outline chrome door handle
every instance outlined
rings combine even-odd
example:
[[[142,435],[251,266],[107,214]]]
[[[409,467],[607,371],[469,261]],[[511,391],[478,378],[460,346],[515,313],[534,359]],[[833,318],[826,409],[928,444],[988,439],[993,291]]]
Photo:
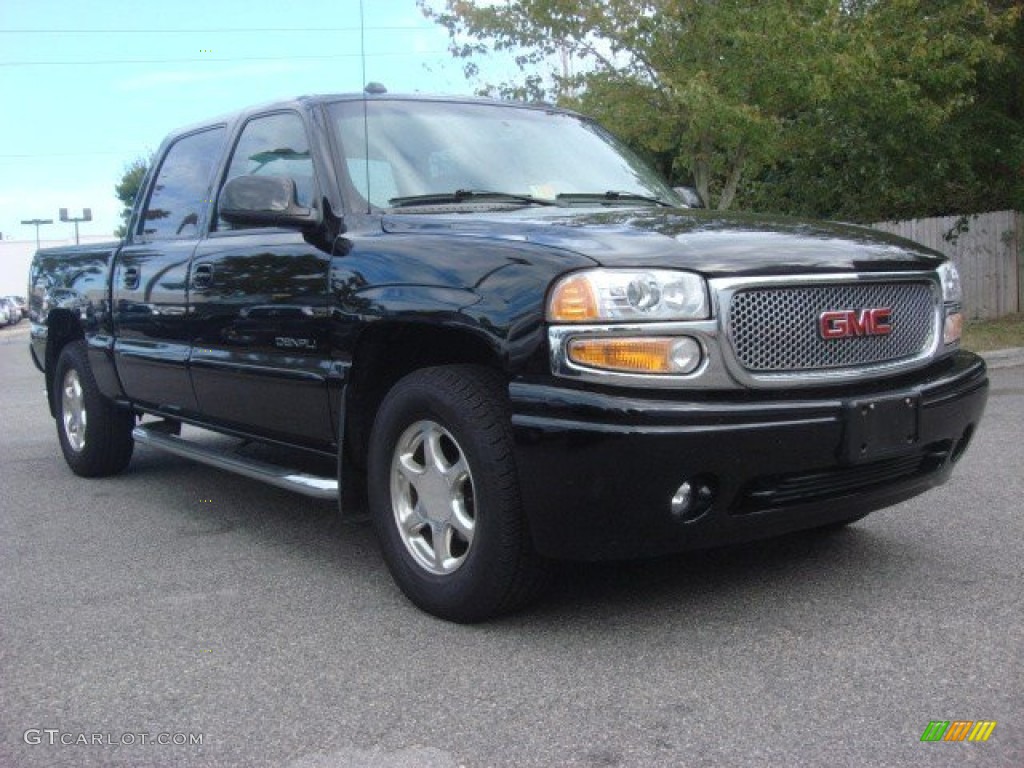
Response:
[[[212,284],[214,271],[212,264],[200,264],[194,268],[191,282],[194,288],[207,288]]]

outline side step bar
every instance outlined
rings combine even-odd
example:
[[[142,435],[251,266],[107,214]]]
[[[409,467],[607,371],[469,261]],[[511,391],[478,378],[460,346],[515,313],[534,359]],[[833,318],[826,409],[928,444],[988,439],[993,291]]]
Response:
[[[330,500],[338,500],[339,486],[336,478],[318,476],[292,470],[288,468],[232,454],[185,440],[169,432],[158,423],[149,426],[136,426],[131,434],[137,443],[150,446],[176,455],[238,474],[311,497]]]

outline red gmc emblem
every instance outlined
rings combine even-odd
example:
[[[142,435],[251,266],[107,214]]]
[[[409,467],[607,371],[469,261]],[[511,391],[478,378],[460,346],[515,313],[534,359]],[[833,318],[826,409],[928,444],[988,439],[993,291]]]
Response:
[[[819,317],[819,331],[822,338],[827,340],[845,338],[866,336],[887,335],[892,332],[892,313],[891,308],[872,308],[868,309],[824,311]]]

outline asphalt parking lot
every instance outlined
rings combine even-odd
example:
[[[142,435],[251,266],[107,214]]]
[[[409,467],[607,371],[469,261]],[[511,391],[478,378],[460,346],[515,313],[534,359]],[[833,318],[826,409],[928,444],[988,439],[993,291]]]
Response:
[[[567,566],[545,600],[528,612],[477,627],[453,626],[420,613],[393,587],[367,524],[340,522],[332,504],[315,502],[140,447],[127,473],[101,481],[76,478],[64,465],[42,394],[42,378],[27,358],[27,323],[0,332],[0,768],[71,766],[282,766],[288,768],[441,768],[495,766],[1024,766],[1024,366],[994,369],[988,411],[972,448],[948,485],[833,534],[800,536],[641,563]],[[924,729],[933,721],[997,721],[987,742],[921,742]]]

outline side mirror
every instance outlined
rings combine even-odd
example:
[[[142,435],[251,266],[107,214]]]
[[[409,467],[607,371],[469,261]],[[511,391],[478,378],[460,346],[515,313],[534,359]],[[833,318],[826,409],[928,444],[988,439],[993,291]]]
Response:
[[[696,189],[692,187],[680,186],[682,187],[673,187],[673,191],[675,191],[683,201],[688,208],[703,208],[704,205]]]
[[[315,209],[298,206],[295,180],[288,177],[244,175],[230,179],[224,186],[219,199],[218,211],[220,216],[233,225],[243,227],[282,227],[308,229],[316,226],[321,222]]]

